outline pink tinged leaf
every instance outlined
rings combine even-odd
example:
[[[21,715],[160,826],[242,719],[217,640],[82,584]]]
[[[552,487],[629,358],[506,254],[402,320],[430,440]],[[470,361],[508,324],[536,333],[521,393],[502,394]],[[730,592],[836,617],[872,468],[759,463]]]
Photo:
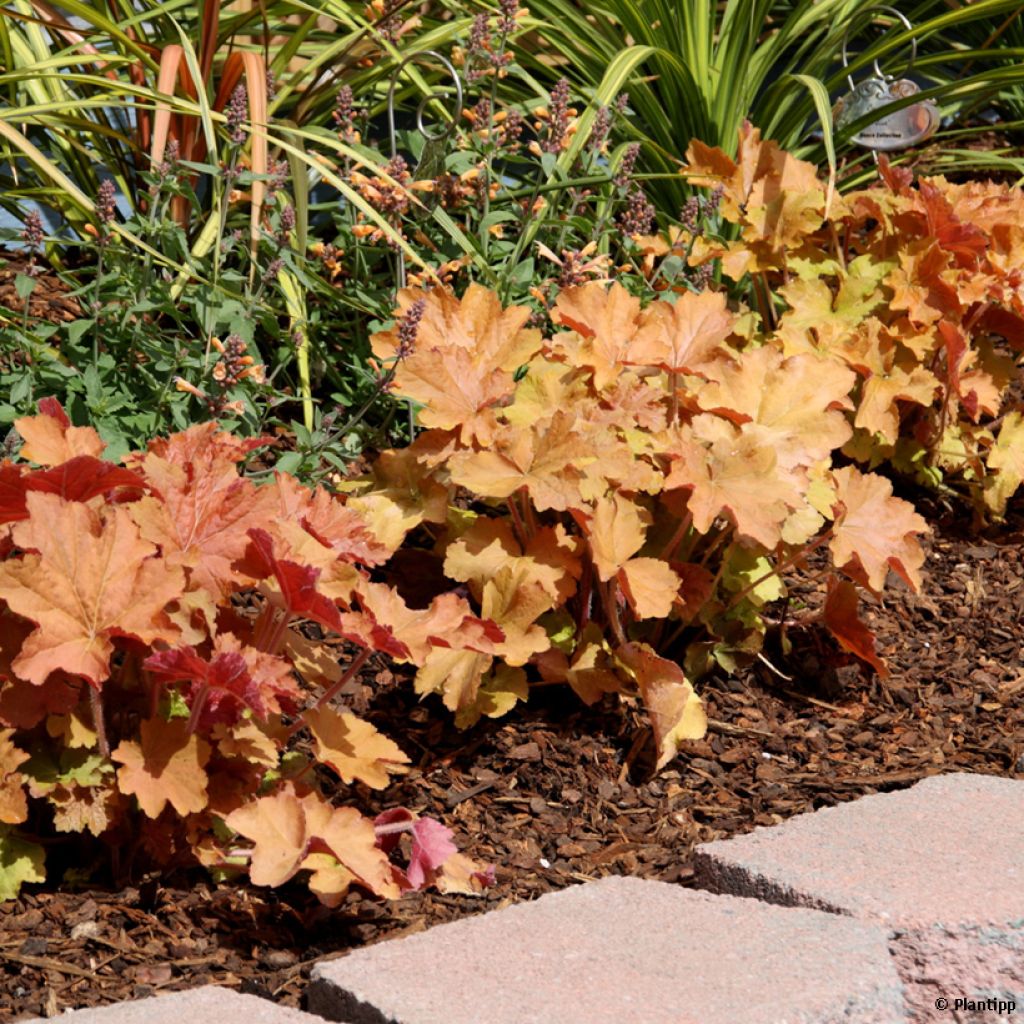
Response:
[[[420,889],[433,880],[434,875],[447,859],[458,852],[456,846],[452,840],[453,834],[451,830],[430,818],[419,818],[412,826],[413,845],[407,875],[409,882],[413,889]]]

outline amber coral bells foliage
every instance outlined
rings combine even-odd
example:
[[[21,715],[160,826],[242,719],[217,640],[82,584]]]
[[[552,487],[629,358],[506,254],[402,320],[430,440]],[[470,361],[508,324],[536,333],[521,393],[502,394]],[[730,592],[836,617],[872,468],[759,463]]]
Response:
[[[357,505],[280,475],[260,488],[239,474],[240,461],[264,440],[239,440],[206,423],[153,443],[118,467],[100,460],[105,445],[93,429],[73,427],[58,404],[44,399],[40,415],[16,421],[26,461],[0,465],[0,898],[12,896],[24,881],[43,881],[43,848],[15,830],[25,822],[36,835],[47,805],[58,831],[88,832],[115,847],[134,842],[141,826],[157,864],[200,864],[276,886],[301,873],[322,902],[336,906],[351,884],[388,898],[427,883],[446,891],[477,892],[491,874],[456,852],[448,828],[408,812],[376,822],[332,798],[355,780],[380,790],[409,760],[396,743],[332,701],[372,651],[426,658],[436,645],[490,655],[505,634],[454,593],[416,610],[369,577],[369,569],[389,559],[395,548],[376,529],[405,514],[384,488],[374,502]],[[315,622],[320,635],[342,637],[363,648],[347,668],[299,625]],[[396,845],[400,832],[409,832],[410,846]]]
[[[831,198],[813,166],[793,158],[747,125],[741,133],[736,159],[694,141],[684,172],[692,183],[720,189],[722,217],[737,227],[739,237],[726,243],[701,239],[689,255],[691,264],[720,259],[723,272],[737,282],[752,281],[752,296],[761,321],[753,340],[776,349],[785,357],[807,354],[847,368],[855,375],[848,390],[854,432],[843,448],[845,455],[873,467],[884,461],[927,486],[954,489],[973,504],[978,517],[1000,518],[1024,479],[1024,429],[1012,384],[1020,380],[1024,341],[1024,199],[1021,188],[987,182],[952,183],[939,176],[914,182],[911,171],[889,167],[883,157],[877,185]]]
[[[869,631],[857,618],[855,583],[879,592],[890,567],[915,587],[923,556],[917,539],[927,526],[907,502],[893,497],[888,482],[853,468],[833,469],[831,457],[854,434],[849,419],[857,374],[812,349],[786,355],[771,347],[745,345],[722,293],[687,293],[645,306],[621,286],[592,283],[561,291],[549,315],[557,330],[548,339],[526,329],[527,309],[502,309],[494,295],[472,286],[461,299],[444,290],[402,292],[399,313],[422,302],[422,325],[414,350],[401,357],[395,390],[421,404],[420,421],[428,429],[405,456],[410,507],[439,486],[472,502],[433,526],[423,564],[442,565],[444,578],[465,586],[480,617],[498,624],[504,635],[489,651],[459,642],[415,653],[417,691],[439,693],[462,725],[503,713],[528,696],[531,684],[565,682],[590,704],[611,691],[638,698],[647,710],[661,766],[674,756],[681,740],[702,736],[706,725],[695,679],[714,661],[728,668],[759,653],[766,629],[764,605],[785,594],[784,573],[814,547],[831,552],[834,599],[823,620],[846,650],[884,671]],[[373,349],[380,358],[398,358],[395,330],[376,336]]]

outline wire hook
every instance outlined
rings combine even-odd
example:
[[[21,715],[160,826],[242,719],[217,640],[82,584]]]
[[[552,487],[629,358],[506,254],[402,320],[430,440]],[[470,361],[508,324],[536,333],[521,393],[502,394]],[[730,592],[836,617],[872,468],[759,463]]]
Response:
[[[904,27],[908,31],[913,31],[913,25],[905,15],[896,8],[880,4],[874,11],[885,11],[894,16]],[[910,59],[903,73],[903,77],[909,77],[916,62],[917,52],[917,45],[916,36],[911,36],[911,54]],[[841,49],[841,58],[844,69],[849,67],[848,51],[847,46],[851,23],[847,27],[842,38]],[[885,82],[892,81],[894,77],[885,73],[880,66],[877,57],[873,62],[873,66],[876,77]],[[852,75],[848,73],[847,78],[851,90],[855,88]]]

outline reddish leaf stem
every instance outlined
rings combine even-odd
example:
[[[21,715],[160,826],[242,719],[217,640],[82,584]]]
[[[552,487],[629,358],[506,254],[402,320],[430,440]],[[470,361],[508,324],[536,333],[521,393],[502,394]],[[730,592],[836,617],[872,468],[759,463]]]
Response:
[[[187,735],[191,736],[195,733],[202,712],[206,702],[209,690],[209,684],[203,681],[193,702],[187,728]]]
[[[111,751],[105,725],[104,714],[101,695],[97,687],[88,682],[87,687],[89,694],[93,725],[96,732],[100,754],[105,759],[109,759]]]
[[[327,703],[345,687],[371,656],[373,652],[370,648],[364,648],[353,660],[341,678],[329,687],[312,706],[312,710],[318,709]],[[305,726],[305,722],[301,717],[288,731],[289,738],[301,730]]]
[[[668,560],[680,543],[692,524],[693,517],[691,512],[688,510],[676,530],[667,544],[666,544],[658,557],[663,560]]]
[[[603,601],[607,618],[619,644],[624,645],[628,643],[628,639],[625,633],[619,614],[617,603],[617,584],[614,578],[598,588]]]
[[[506,504],[509,510],[516,536],[522,548],[525,550],[527,541],[526,528],[515,500],[515,494],[506,499]]]

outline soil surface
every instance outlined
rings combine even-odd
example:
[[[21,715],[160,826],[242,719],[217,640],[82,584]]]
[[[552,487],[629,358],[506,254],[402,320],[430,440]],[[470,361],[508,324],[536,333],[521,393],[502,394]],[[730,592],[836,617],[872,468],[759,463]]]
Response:
[[[763,665],[734,678],[710,678],[700,685],[711,720],[710,732],[655,777],[650,772],[651,742],[639,708],[614,701],[586,710],[564,687],[539,688],[520,712],[460,734],[438,702],[417,703],[407,676],[369,665],[352,704],[406,747],[417,767],[383,794],[359,789],[359,805],[370,812],[402,804],[453,826],[462,849],[497,866],[497,883],[480,898],[419,893],[388,905],[352,892],[338,911],[325,910],[299,884],[272,891],[237,885],[215,885],[201,872],[133,878],[128,887],[33,889],[0,906],[0,1021],[12,1021],[214,982],[298,1007],[312,963],[350,950],[609,874],[624,874],[689,884],[692,847],[862,795],[904,787],[929,774],[962,770],[1024,778],[1024,509],[1020,501],[1006,524],[975,535],[964,517],[932,507],[926,586],[920,595],[898,586],[866,611],[893,674],[887,681],[866,677],[833,657],[815,634],[797,643],[801,654],[774,664],[789,680]],[[813,605],[816,591],[809,583],[799,595]]]

